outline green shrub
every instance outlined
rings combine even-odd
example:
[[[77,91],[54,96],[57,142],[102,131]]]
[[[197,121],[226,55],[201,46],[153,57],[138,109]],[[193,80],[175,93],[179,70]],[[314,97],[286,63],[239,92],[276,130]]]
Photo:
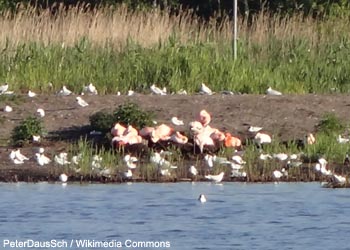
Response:
[[[115,122],[118,122],[124,126],[126,126],[131,125],[137,129],[140,129],[145,126],[151,126],[152,124],[152,119],[154,115],[153,112],[147,111],[142,110],[137,104],[133,103],[126,103],[128,104],[119,105],[119,107],[114,111]]]
[[[100,111],[94,114],[89,117],[90,123],[91,126],[93,130],[104,132],[102,133],[107,133],[115,123],[115,117],[112,112],[104,111]]]
[[[24,120],[17,126],[13,129],[11,137],[13,143],[17,145],[18,144],[22,144],[24,143],[32,140],[33,135],[40,135],[40,137],[43,133],[43,128],[42,121],[36,117],[30,116]]]
[[[336,134],[340,134],[344,132],[346,126],[344,124],[335,114],[331,113],[326,113],[322,118],[319,124],[318,125],[318,131],[324,133],[328,135]]]

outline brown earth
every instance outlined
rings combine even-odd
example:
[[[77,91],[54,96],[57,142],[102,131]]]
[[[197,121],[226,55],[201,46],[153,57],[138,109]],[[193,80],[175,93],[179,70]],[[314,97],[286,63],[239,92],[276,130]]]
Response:
[[[325,113],[332,112],[348,123],[350,116],[350,95],[290,95],[276,96],[254,95],[223,95],[217,94],[211,96],[197,95],[189,96],[179,95],[157,96],[151,95],[119,96],[114,95],[94,96],[83,96],[90,105],[84,108],[77,105],[75,96],[40,95],[32,98],[23,95],[23,100],[18,103],[0,103],[0,109],[8,105],[13,106],[13,111],[9,113],[1,112],[0,139],[3,145],[0,149],[1,168],[0,166],[1,176],[5,172],[9,172],[19,168],[23,170],[24,166],[15,166],[9,161],[8,157],[11,148],[7,146],[12,129],[22,120],[31,115],[35,115],[38,108],[43,108],[47,114],[43,119],[44,126],[49,136],[59,134],[68,141],[73,138],[88,132],[89,116],[98,111],[107,109],[112,111],[120,105],[130,101],[138,104],[145,110],[152,110],[158,123],[164,123],[171,124],[170,120],[172,116],[176,116],[187,124],[195,118],[197,113],[202,109],[206,109],[212,116],[211,126],[240,136],[245,137],[249,125],[260,126],[269,133],[284,140],[303,138],[305,134],[310,132],[315,133],[320,120]],[[44,140],[42,144],[48,152],[59,152],[67,149],[67,143],[63,141],[49,142]],[[34,150],[31,145],[20,150],[28,156],[33,155]],[[30,161],[25,167],[35,167],[35,161]],[[47,170],[46,174],[50,175],[52,171]],[[185,126],[181,130],[186,130]]]

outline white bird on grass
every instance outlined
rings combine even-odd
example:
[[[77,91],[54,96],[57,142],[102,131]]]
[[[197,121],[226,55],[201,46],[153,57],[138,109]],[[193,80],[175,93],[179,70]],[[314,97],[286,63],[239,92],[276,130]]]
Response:
[[[13,108],[11,106],[7,105],[6,105],[3,110],[3,111],[8,113],[13,111]]]
[[[270,87],[266,90],[266,94],[269,95],[282,95],[282,93],[278,91],[273,89]]]
[[[132,171],[129,169],[127,171],[123,173],[123,177],[127,179],[131,179],[133,175]]]
[[[205,83],[201,83],[200,94],[212,95],[213,93],[211,89],[207,86],[206,87]]]
[[[127,96],[133,96],[135,93],[133,90],[128,90]]]
[[[239,177],[237,178],[242,177],[247,177],[247,173],[245,171],[241,172],[238,170],[232,170],[231,173],[231,177]]]
[[[6,93],[9,87],[8,83],[4,83],[6,84],[0,86],[0,95]]]
[[[70,162],[68,160],[68,154],[66,152],[62,152],[58,155],[55,155],[54,157],[54,161],[58,164],[62,166],[65,165],[70,164]]]
[[[50,163],[51,161],[51,159],[50,159],[42,153],[36,153],[35,155],[37,162],[40,166],[43,166]]]
[[[268,144],[272,142],[271,136],[267,134],[258,132],[255,136],[254,138],[255,142],[259,144],[259,145],[264,144]]]
[[[165,87],[162,89],[159,88],[154,85],[156,84],[153,84],[150,88],[152,93],[158,95],[166,95],[166,89]]]
[[[137,167],[136,163],[138,160],[137,158],[128,154],[124,156],[124,161],[127,165],[128,169],[135,169]]]
[[[224,176],[224,172],[219,173],[221,174],[215,175],[205,175],[205,178],[214,182],[217,183],[221,182]]]
[[[16,164],[23,164],[25,160],[29,160],[29,158],[22,154],[21,155],[20,149],[16,149],[18,150],[12,150],[9,156],[12,161]]]
[[[200,194],[198,199],[201,203],[205,203],[207,200],[204,194]]]
[[[83,91],[84,92],[91,95],[97,95],[98,93],[96,87],[91,83],[90,82],[88,86],[84,86]]]
[[[270,159],[274,158],[269,154],[265,154],[261,153],[259,157],[259,159],[264,161]]]
[[[68,89],[66,89],[68,88],[64,85],[60,91],[59,90],[58,95],[63,96],[67,96],[72,94],[72,91]]]
[[[340,135],[338,135],[337,142],[341,144],[344,144],[349,142],[350,140],[349,138],[344,138]]]
[[[278,180],[282,177],[285,176],[289,175],[288,174],[286,170],[285,171],[285,167],[284,169],[283,167],[281,171],[277,170],[273,171],[273,177]]]
[[[333,182],[340,184],[345,184],[346,182],[346,177],[344,177],[340,175],[333,174],[332,178]]]
[[[38,108],[36,112],[37,113],[40,118],[41,116],[41,118],[45,116],[45,112],[44,109],[40,108]]]
[[[88,103],[79,96],[75,98],[77,99],[76,100],[79,106],[80,105],[81,107],[85,107],[89,105]]]
[[[190,166],[189,171],[193,176],[196,176],[198,174],[198,170],[194,167],[196,166],[191,165],[193,166]]]
[[[36,96],[37,94],[29,90],[28,93],[28,97],[32,98]]]
[[[35,142],[40,142],[41,138],[41,136],[39,135],[32,135],[32,141]]]
[[[242,165],[246,164],[246,163],[240,155],[233,155],[231,159],[236,163],[240,165]]]
[[[172,117],[171,120],[172,123],[177,126],[183,126],[184,124],[185,123],[181,120],[180,120],[176,117]]]
[[[277,159],[281,161],[284,161],[288,159],[288,154],[284,153],[280,153],[276,154],[273,154],[273,156],[276,160]]]

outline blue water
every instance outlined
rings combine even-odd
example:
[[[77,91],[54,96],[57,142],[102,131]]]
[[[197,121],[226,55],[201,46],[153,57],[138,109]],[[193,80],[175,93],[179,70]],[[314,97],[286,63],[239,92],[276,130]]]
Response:
[[[319,183],[248,184],[240,183],[226,183],[219,185],[204,183],[146,184],[85,185],[71,184],[66,185],[41,183],[37,184],[16,183],[18,184],[0,184],[0,249],[30,249],[26,247],[10,248],[9,241],[21,241],[30,240],[39,242],[55,240],[68,243],[57,249],[228,249],[350,249],[349,233],[350,229],[350,189],[329,189],[321,188]],[[78,248],[77,240],[113,242],[110,248],[85,246]],[[133,247],[133,245],[147,241],[157,244],[167,244],[171,247],[141,247]],[[207,202],[202,204],[196,200],[201,192],[207,196]],[[39,249],[52,249],[52,244]]]

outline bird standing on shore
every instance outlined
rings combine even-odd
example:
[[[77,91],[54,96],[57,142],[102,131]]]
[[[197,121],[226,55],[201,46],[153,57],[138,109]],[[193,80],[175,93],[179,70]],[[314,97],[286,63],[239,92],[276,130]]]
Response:
[[[79,106],[80,105],[81,107],[85,107],[89,105],[88,103],[79,96],[75,98],[77,99],[76,100]]]
[[[58,95],[63,96],[67,96],[73,93],[72,92],[72,91],[68,89],[66,89],[68,88],[64,85],[60,91],[59,90]]]
[[[201,83],[200,94],[212,95],[213,93],[211,89],[203,83]]]
[[[273,89],[270,87],[266,90],[266,94],[269,95],[282,95],[282,93],[278,91]]]
[[[219,173],[221,174],[215,175],[205,175],[205,178],[214,182],[217,183],[221,182],[224,176],[224,172]]]

